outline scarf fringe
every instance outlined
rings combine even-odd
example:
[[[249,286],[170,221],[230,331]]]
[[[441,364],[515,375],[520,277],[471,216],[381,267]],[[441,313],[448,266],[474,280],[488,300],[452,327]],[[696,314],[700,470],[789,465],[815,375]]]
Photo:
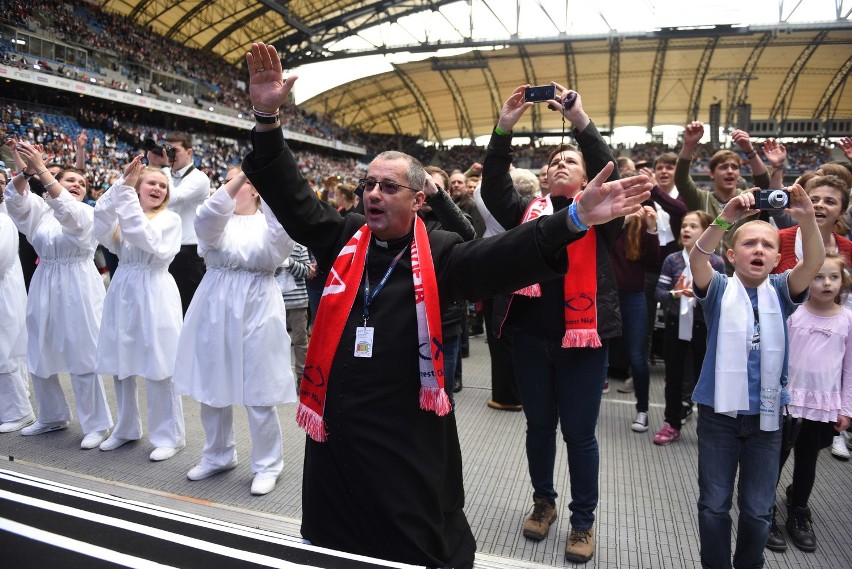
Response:
[[[562,341],[562,348],[598,348],[602,347],[600,338],[596,330],[592,329],[570,329],[566,331]]]
[[[322,416],[317,413],[305,405],[300,403],[298,407],[296,420],[299,427],[305,431],[311,439],[317,442],[325,442],[327,437]]]
[[[515,292],[515,294],[521,295],[529,297],[541,297],[542,294],[540,285],[536,283],[523,288]]]
[[[445,416],[450,412],[451,408],[449,399],[445,390],[439,387],[427,386],[421,386],[419,398],[420,402],[420,408],[427,411],[433,411],[439,416]]]

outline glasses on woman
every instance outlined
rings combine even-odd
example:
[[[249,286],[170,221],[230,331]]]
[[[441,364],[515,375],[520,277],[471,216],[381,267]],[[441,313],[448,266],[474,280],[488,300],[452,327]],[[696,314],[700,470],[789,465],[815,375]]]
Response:
[[[373,189],[378,184],[382,193],[388,195],[396,194],[401,188],[406,188],[416,192],[419,190],[390,181],[379,181],[372,178],[365,178],[359,180],[357,191],[364,192]]]

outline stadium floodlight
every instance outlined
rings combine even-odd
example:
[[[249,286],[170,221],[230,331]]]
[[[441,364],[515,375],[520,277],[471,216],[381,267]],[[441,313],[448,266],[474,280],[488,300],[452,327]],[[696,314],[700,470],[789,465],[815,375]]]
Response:
[[[181,104],[182,102],[183,101],[179,98],[177,98],[176,101],[177,104]]]

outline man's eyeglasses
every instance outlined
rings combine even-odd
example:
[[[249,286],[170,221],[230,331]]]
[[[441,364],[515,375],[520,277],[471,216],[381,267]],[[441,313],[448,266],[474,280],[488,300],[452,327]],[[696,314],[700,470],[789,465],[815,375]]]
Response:
[[[357,187],[357,191],[364,192],[373,189],[378,184],[381,192],[387,195],[392,195],[398,192],[400,188],[406,188],[416,192],[421,191],[404,185],[389,181],[380,181],[370,178],[363,178],[365,179],[360,179]]]

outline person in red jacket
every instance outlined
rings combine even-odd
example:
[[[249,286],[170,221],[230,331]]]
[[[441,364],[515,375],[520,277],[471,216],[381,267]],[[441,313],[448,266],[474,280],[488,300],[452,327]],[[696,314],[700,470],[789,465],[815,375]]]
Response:
[[[846,261],[847,265],[852,262],[852,242],[842,236],[847,229],[839,224],[849,205],[849,189],[845,181],[838,176],[828,175],[811,178],[804,187],[814,206],[818,226],[824,242],[826,252],[840,254]],[[793,226],[779,231],[780,243],[780,261],[772,273],[780,273],[795,266],[802,253],[800,232],[798,226]]]

